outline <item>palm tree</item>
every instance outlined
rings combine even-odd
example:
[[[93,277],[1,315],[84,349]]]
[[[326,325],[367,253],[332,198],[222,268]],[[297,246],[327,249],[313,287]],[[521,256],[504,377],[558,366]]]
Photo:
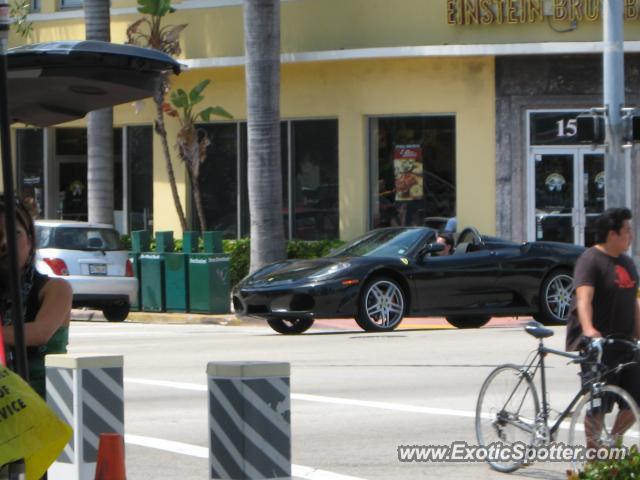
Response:
[[[244,35],[245,39],[248,139],[248,182],[251,242],[250,271],[254,272],[265,265],[285,258],[285,245],[282,209],[282,197],[279,100],[280,92],[280,0],[244,0]]]
[[[114,194],[113,130],[113,108],[107,108],[91,112],[88,116],[87,141],[88,147],[87,176],[88,212],[88,218],[90,222],[113,224]],[[110,25],[109,0],[84,0],[84,5],[86,32],[86,39],[110,42]]]
[[[201,164],[206,160],[206,151],[211,142],[206,130],[197,127],[196,122],[200,120],[208,123],[212,115],[228,119],[234,118],[221,106],[210,106],[199,111],[193,109],[204,100],[203,92],[211,81],[207,79],[197,84],[189,93],[180,88],[171,94],[171,102],[174,108],[165,105],[165,110],[168,115],[179,119],[180,127],[177,137],[176,146],[179,156],[186,166],[192,186],[193,196],[201,232],[203,236],[207,228],[206,218],[202,201],[199,176]]]
[[[170,55],[176,56],[181,53],[179,38],[181,31],[186,28],[187,24],[171,25],[162,25],[163,18],[176,10],[171,5],[171,0],[138,0],[138,12],[146,15],[132,24],[127,28],[127,43],[141,46],[161,51]],[[168,78],[164,77],[153,96],[156,109],[155,132],[160,136],[167,174],[176,211],[183,231],[188,229],[186,219],[177,188],[170,152],[164,118],[166,104],[165,97],[170,88]]]

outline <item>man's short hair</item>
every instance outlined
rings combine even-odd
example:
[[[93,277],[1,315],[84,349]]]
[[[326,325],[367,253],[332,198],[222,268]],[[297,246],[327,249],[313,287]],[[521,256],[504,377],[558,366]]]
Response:
[[[445,244],[452,248],[454,247],[454,239],[452,234],[448,232],[443,232],[438,234],[438,238],[439,236],[445,240]]]
[[[601,244],[606,242],[610,231],[614,231],[619,234],[625,220],[631,220],[632,214],[628,208],[609,208],[598,217],[595,222],[596,236],[596,243]]]

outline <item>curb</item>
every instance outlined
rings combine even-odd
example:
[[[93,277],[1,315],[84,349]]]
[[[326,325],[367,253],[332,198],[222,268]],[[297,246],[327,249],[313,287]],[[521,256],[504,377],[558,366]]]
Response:
[[[249,319],[245,320],[237,317],[233,313],[216,315],[212,314],[179,313],[159,312],[130,312],[125,322],[130,323],[171,324],[211,324],[227,326],[236,326],[245,325]],[[107,322],[101,311],[97,310],[79,309],[73,309],[71,312],[71,319],[75,321],[96,321]]]

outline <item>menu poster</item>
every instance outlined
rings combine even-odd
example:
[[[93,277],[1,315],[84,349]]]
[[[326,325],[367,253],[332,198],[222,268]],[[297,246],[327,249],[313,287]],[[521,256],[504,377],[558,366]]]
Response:
[[[424,194],[423,185],[423,166],[422,149],[420,145],[397,145],[394,149],[394,162],[395,188],[396,192],[395,197],[395,201],[410,201],[423,199]]]

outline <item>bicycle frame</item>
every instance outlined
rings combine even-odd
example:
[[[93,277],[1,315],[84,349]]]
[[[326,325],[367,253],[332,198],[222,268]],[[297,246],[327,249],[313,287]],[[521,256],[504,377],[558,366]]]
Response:
[[[562,422],[571,415],[572,410],[584,394],[598,388],[598,385],[605,385],[601,378],[608,373],[619,370],[635,362],[636,361],[621,364],[611,369],[592,380],[585,382],[566,408],[560,414],[551,427],[548,426],[550,409],[547,400],[546,371],[545,366],[545,359],[546,355],[551,354],[567,358],[578,363],[586,358],[578,354],[561,351],[550,348],[544,346],[542,338],[538,338],[539,343],[536,354],[529,363],[521,368],[522,377],[514,389],[512,395],[516,391],[522,380],[525,376],[535,385],[535,377],[538,371],[540,371],[540,386],[542,394],[541,410],[540,412],[541,418],[535,418],[537,425],[539,421],[543,421],[549,433],[550,437],[553,437],[559,429]],[[535,424],[532,430],[535,431]],[[511,400],[511,395],[507,401]],[[529,430],[527,427],[523,430]]]
[[[549,434],[553,437],[560,427],[561,423],[567,418],[574,407],[583,395],[593,387],[592,383],[585,384],[573,398],[567,407],[561,413],[552,426],[548,427],[549,415],[549,405],[547,401],[546,373],[545,366],[545,356],[548,354],[558,355],[575,361],[582,358],[580,355],[552,349],[544,346],[542,339],[539,339],[539,344],[537,349],[537,353],[523,372],[530,377],[533,382],[538,371],[540,371],[540,382],[542,399],[541,404],[541,412],[544,423],[549,429]],[[533,373],[529,373],[533,369]]]

